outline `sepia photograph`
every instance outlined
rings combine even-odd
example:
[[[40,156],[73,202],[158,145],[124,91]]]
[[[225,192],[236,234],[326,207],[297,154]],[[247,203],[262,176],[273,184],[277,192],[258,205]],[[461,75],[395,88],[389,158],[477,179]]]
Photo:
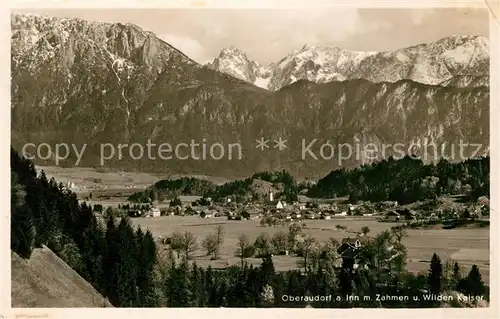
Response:
[[[200,9],[160,8],[11,9],[10,16],[10,124],[10,211],[11,304],[13,308],[484,308],[490,308],[490,19],[495,19],[487,8],[374,8],[307,6],[301,8],[263,9],[213,8]]]

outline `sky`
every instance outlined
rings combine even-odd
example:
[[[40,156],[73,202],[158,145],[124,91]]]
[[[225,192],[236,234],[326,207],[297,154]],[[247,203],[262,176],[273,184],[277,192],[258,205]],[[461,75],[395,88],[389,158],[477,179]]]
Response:
[[[351,50],[368,51],[388,51],[421,43],[434,41],[452,35],[481,35],[488,36],[489,22],[488,10],[484,9],[452,8],[391,9],[329,8],[311,8],[309,9],[49,9],[23,10],[32,13],[60,17],[77,17],[96,21],[130,23],[135,24],[147,31],[151,31],[198,62],[203,63],[215,58],[224,47],[235,47],[244,51],[249,58],[265,65],[280,60],[294,50],[298,50],[306,44],[323,47],[333,46]]]

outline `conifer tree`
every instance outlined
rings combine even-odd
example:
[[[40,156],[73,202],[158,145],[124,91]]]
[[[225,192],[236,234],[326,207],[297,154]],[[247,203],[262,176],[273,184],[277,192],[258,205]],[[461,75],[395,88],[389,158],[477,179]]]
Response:
[[[24,258],[30,258],[34,244],[35,236],[36,236],[35,229],[31,212],[28,206],[24,205],[20,207],[12,207],[11,212],[11,249],[15,252],[20,256]]]
[[[457,289],[458,283],[460,282],[461,278],[461,270],[459,265],[458,262],[455,262],[453,267],[452,280],[452,289]]]
[[[191,296],[189,279],[188,274],[189,267],[186,259],[183,259],[183,262],[179,266],[175,266],[171,267],[168,276],[167,292],[168,300],[168,307],[188,307],[191,301]]]
[[[430,290],[431,293],[435,294],[439,294],[441,291],[442,285],[443,271],[443,267],[441,261],[439,257],[436,253],[434,253],[431,259],[428,277],[428,283]]]
[[[122,218],[118,226],[118,263],[117,268],[118,292],[117,290],[120,305],[124,307],[132,307],[137,305],[139,289],[137,285],[137,274],[138,262],[136,258],[137,254],[136,249],[134,232],[129,223],[128,218]]]
[[[260,267],[260,275],[261,279],[260,279],[262,287],[263,287],[268,284],[269,284],[273,281],[275,273],[275,270],[272,258],[273,257],[269,254],[262,259],[262,263]]]
[[[154,279],[153,275],[154,271],[154,267],[157,261],[156,253],[156,246],[151,233],[148,229],[145,234],[139,226],[135,234],[137,258],[136,262],[138,294],[139,299],[137,304],[142,307],[152,307],[156,304],[154,298],[155,294],[154,289]]]
[[[119,304],[117,293],[118,285],[118,266],[119,260],[118,249],[119,239],[113,216],[108,216],[106,225],[105,244],[105,252],[103,256],[102,268],[106,270],[106,275],[104,281],[105,290],[105,294],[113,305],[118,306]]]
[[[482,281],[482,277],[476,264],[474,264],[466,278],[462,279],[459,284],[459,290],[464,293],[474,296],[482,296],[486,293],[486,288],[484,282]]]

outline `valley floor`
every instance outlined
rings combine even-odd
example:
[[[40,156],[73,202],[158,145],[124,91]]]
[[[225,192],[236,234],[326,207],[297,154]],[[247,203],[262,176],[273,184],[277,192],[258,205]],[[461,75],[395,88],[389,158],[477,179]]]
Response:
[[[408,250],[407,266],[410,272],[427,272],[432,254],[437,253],[443,261],[451,260],[459,262],[465,275],[469,271],[472,264],[476,264],[479,268],[485,283],[489,283],[489,262],[490,258],[489,243],[489,227],[481,228],[437,229],[407,229],[408,237],[403,239],[403,243]],[[149,229],[155,237],[161,236],[166,237],[177,231],[181,232],[190,231],[197,237],[199,244],[218,225],[223,225],[225,232],[224,243],[222,247],[220,260],[212,261],[201,248],[192,254],[194,261],[201,266],[224,267],[228,265],[238,264],[240,260],[235,254],[238,237],[242,233],[246,234],[252,243],[260,233],[267,233],[272,236],[275,232],[282,231],[287,232],[287,228],[275,227],[260,227],[260,220],[229,221],[224,217],[209,219],[203,219],[197,216],[164,216],[155,218],[131,218],[132,223],[144,229]],[[368,226],[371,230],[369,235],[373,236],[398,224],[394,223],[379,222],[372,218],[358,218],[323,220],[306,220],[307,227],[302,231],[306,234],[312,236],[322,243],[332,237],[338,240],[348,237],[354,237],[355,234],[337,230],[336,225],[346,226],[348,231],[360,231],[362,227]],[[276,270],[283,271],[297,268],[298,258],[293,256],[274,256],[273,260]],[[260,258],[250,258],[246,260],[256,265],[262,263]]]
[[[413,272],[427,272],[432,254],[437,253],[443,261],[451,260],[459,262],[464,272],[468,272],[473,263],[478,266],[485,282],[489,281],[490,256],[489,243],[489,227],[477,228],[460,228],[447,230],[437,227],[428,229],[406,229],[409,236],[402,241],[408,250],[407,268]],[[132,218],[133,224],[151,230],[154,236],[168,236],[175,231],[189,231],[196,235],[199,243],[219,224],[223,224],[226,234],[220,261],[211,261],[201,249],[193,253],[195,261],[200,265],[220,268],[239,263],[240,259],[234,255],[238,236],[245,232],[252,242],[259,234],[264,233],[271,235],[280,230],[287,232],[286,228],[261,227],[258,220],[229,221],[224,217],[209,219],[203,219],[197,216],[170,216],[154,218]],[[68,180],[74,181],[76,187],[75,191],[82,199],[92,191],[93,199],[86,202],[92,205],[97,204],[116,207],[120,204],[126,204],[129,195],[164,178],[145,173],[136,173],[100,172],[92,168],[65,168],[45,166],[37,168],[44,170],[48,176],[64,183]],[[338,240],[355,235],[351,233],[337,230],[336,225],[346,226],[349,231],[360,231],[363,226],[369,226],[372,236],[397,224],[395,223],[381,223],[373,218],[357,217],[348,219],[336,218],[330,220],[306,220],[307,228],[303,230],[305,234],[311,235],[320,242],[332,237]],[[293,256],[275,256],[273,261],[277,270],[285,270],[297,268],[298,258]],[[197,196],[180,196],[183,202],[190,202],[198,198]],[[261,259],[251,258],[246,261],[256,264],[261,264]],[[223,183],[222,178],[209,178],[215,183]],[[161,209],[169,204],[166,202],[155,206]],[[454,198],[445,200],[454,202]]]

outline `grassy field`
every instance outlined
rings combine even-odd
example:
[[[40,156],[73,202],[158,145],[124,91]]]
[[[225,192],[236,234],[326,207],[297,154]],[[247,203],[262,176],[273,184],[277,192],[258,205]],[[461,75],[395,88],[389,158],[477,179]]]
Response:
[[[124,189],[126,185],[135,188],[143,188],[152,184],[159,180],[159,177],[150,174],[137,172],[126,172],[122,173],[114,172],[101,172],[93,168],[83,168],[78,167],[74,168],[62,168],[54,166],[45,166],[36,168],[39,170],[43,170],[49,179],[53,177],[57,180],[65,183],[69,180],[75,183],[76,188],[75,192],[81,191],[86,192],[94,187],[98,188],[115,189]]]
[[[448,260],[458,261],[463,266],[463,272],[468,272],[474,262],[479,267],[485,282],[489,282],[489,227],[482,228],[467,228],[446,230],[440,229],[407,230],[408,237],[403,240],[408,250],[408,269],[413,272],[427,272],[432,254],[437,253],[443,261]],[[238,235],[245,233],[252,242],[260,233],[267,233],[271,235],[280,230],[287,232],[287,228],[260,227],[259,220],[237,221],[229,221],[225,218],[202,219],[195,216],[171,216],[155,218],[141,218],[131,219],[134,225],[149,229],[156,236],[167,236],[176,231],[189,231],[196,235],[200,243],[217,225],[223,225],[225,232],[225,238],[221,253],[221,260],[211,261],[201,249],[193,253],[193,258],[200,265],[217,267],[239,263],[239,258],[235,256]],[[364,218],[363,220],[343,220],[339,219],[325,220],[313,220],[305,221],[307,225],[303,232],[314,237],[320,241],[326,241],[330,236],[339,240],[354,234],[336,230],[335,225],[345,225],[349,230],[358,231],[364,226],[369,226],[371,235],[376,234],[397,224],[395,223],[382,223]],[[296,268],[298,258],[291,256],[275,256],[273,261],[277,270],[286,270]],[[261,259],[248,259],[247,261],[256,265],[260,264]]]
[[[82,191],[84,192],[91,188],[124,189],[127,184],[131,188],[143,188],[149,186],[162,179],[177,179],[184,176],[178,175],[157,175],[139,172],[110,172],[100,171],[94,168],[74,167],[76,168],[63,168],[55,166],[36,166],[37,170],[43,170],[49,179],[53,177],[57,180],[65,183],[69,180],[75,183],[76,187],[75,192]],[[216,184],[223,184],[231,180],[226,178],[201,175],[193,175],[192,178],[206,179]]]

